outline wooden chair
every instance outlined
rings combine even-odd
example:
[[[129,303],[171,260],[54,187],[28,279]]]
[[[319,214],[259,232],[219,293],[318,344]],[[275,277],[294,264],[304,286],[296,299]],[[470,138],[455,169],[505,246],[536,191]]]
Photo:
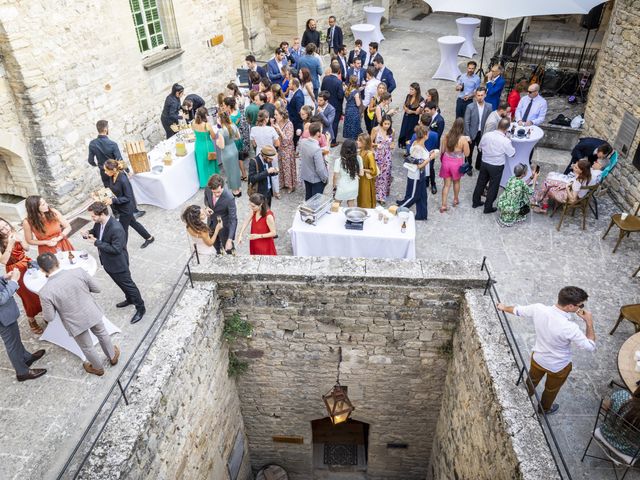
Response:
[[[637,270],[632,274],[632,277],[635,277],[640,271],[640,265]]]
[[[629,304],[621,307],[620,314],[616,323],[610,333],[611,336],[615,331],[623,319],[627,320],[634,324],[635,330],[636,333],[640,332],[640,304]]]
[[[637,205],[633,215],[629,215],[622,221],[622,214],[614,214],[611,218],[609,226],[602,238],[604,239],[607,235],[615,222],[619,229],[619,237],[612,253],[615,253],[620,243],[625,236],[629,236],[633,232],[640,232],[640,218],[638,215],[640,208],[640,201]]]
[[[586,224],[586,217],[590,202],[594,194],[599,187],[599,185],[594,185],[592,186],[581,187],[581,190],[588,190],[588,193],[583,197],[574,202],[560,203],[556,202],[550,216],[553,216],[562,204],[562,212],[560,220],[556,228],[559,231],[566,215],[570,210],[573,217],[576,209],[580,209],[582,212],[582,230],[585,230]]]

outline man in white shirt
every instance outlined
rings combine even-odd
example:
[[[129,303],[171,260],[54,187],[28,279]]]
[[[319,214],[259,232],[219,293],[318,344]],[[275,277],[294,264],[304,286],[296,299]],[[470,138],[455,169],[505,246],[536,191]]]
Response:
[[[593,352],[596,348],[592,314],[584,309],[584,304],[588,298],[587,293],[579,287],[567,286],[560,290],[556,305],[548,306],[541,304],[534,304],[526,306],[507,306],[500,303],[496,306],[499,310],[518,316],[532,319],[536,333],[536,339],[532,354],[529,373],[532,382],[527,382],[527,386],[530,396],[534,394],[535,388],[546,374],[545,389],[541,399],[541,407],[545,414],[554,414],[560,406],[553,402],[572,369],[572,360],[571,343],[575,344],[579,348]],[[586,333],[582,333],[578,325],[570,320],[573,312],[585,322]]]
[[[547,101],[539,94],[540,86],[534,83],[529,86],[527,96],[522,97],[517,107],[516,111],[515,118],[519,125],[524,125],[528,126],[535,125],[539,125],[544,122],[547,111]]]
[[[381,82],[376,77],[376,72],[374,67],[368,67],[366,71],[366,77],[365,75],[366,83],[364,88],[363,97],[363,106],[365,107],[364,116],[365,125],[368,133],[370,133],[373,127],[373,120],[369,118],[366,108],[369,106],[371,99],[375,97],[377,92],[377,87]]]
[[[498,210],[492,205],[497,197],[506,158],[515,156],[515,149],[506,134],[510,124],[509,119],[503,118],[498,124],[497,130],[483,135],[480,141],[479,149],[482,153],[482,161],[478,178],[473,194],[472,201],[472,207],[475,208],[484,205],[484,213],[489,214]],[[485,188],[487,188],[487,193],[485,203],[480,200]]]
[[[510,105],[506,102],[501,102],[496,110],[491,112],[485,124],[484,130],[484,134],[491,132],[496,130],[499,122],[502,118],[510,118]]]

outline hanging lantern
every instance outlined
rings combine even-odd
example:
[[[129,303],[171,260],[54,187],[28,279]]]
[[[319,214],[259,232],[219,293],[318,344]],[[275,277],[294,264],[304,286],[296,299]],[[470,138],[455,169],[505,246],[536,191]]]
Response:
[[[332,389],[332,390],[322,397],[328,412],[330,418],[333,424],[336,425],[345,422],[350,418],[351,414],[355,408],[353,406],[347,395],[346,388],[337,383]]]
[[[339,346],[339,359],[338,363],[336,385],[327,394],[322,396],[330,418],[333,424],[336,425],[345,422],[350,418],[351,414],[355,408],[352,404],[347,395],[347,387],[340,386],[340,365],[342,361],[342,348]]]

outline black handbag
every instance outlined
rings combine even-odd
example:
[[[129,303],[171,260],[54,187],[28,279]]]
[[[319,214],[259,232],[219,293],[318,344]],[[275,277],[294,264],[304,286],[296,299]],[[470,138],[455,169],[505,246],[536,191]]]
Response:
[[[527,204],[526,204],[522,206],[519,211],[519,215],[524,216],[528,215],[530,212],[530,206]]]
[[[465,174],[471,170],[472,168],[471,164],[467,163],[468,162],[463,162],[461,166],[459,168],[459,173],[464,175]]]

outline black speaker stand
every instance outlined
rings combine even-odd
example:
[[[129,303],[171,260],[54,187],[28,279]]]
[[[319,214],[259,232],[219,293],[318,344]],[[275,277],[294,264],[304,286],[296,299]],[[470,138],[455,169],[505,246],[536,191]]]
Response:
[[[481,57],[479,69],[477,73],[480,79],[481,77],[481,80],[484,76],[483,63],[485,49],[486,39],[488,37],[483,37],[483,41]]]

